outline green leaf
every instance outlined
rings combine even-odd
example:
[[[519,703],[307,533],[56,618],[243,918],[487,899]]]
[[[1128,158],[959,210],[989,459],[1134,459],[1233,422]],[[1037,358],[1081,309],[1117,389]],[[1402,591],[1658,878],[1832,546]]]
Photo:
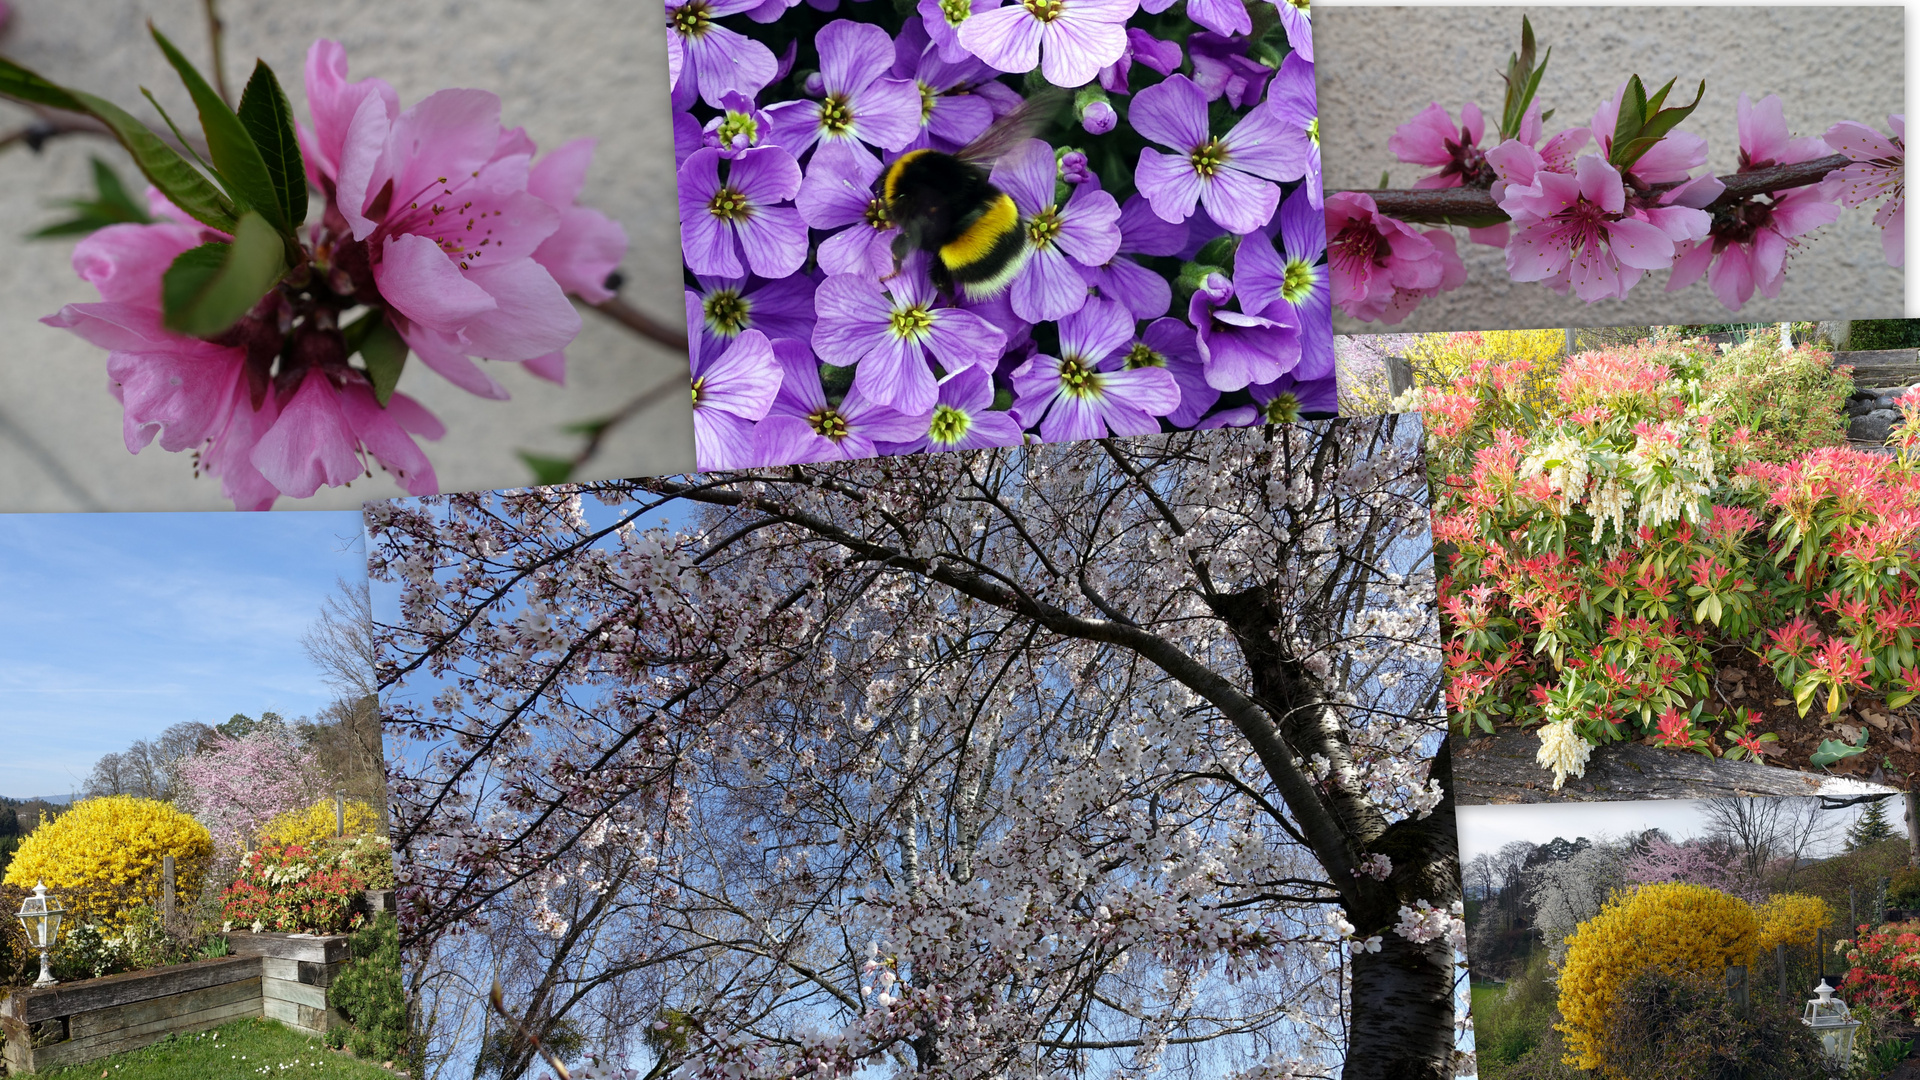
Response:
[[[571,460],[544,456],[518,450],[518,455],[533,473],[535,484],[541,486],[565,483],[570,477],[574,464]]]
[[[250,211],[242,215],[233,242],[202,245],[179,256],[163,277],[163,306],[166,326],[179,332],[205,338],[220,334],[246,315],[286,272],[285,247],[280,235],[258,212]]]
[[[369,331],[361,342],[360,352],[378,403],[384,408],[391,399],[408,358],[408,347],[401,335],[382,317]]]
[[[290,104],[274,73],[263,61],[257,61],[256,68],[242,95],[237,115],[246,128],[263,159],[284,218],[290,227],[296,228],[305,221],[308,210],[308,193],[303,160],[298,144]]]
[[[91,160],[98,197],[94,199],[68,199],[57,203],[76,211],[76,217],[44,227],[28,235],[32,240],[88,234],[115,224],[146,224],[151,220],[145,208],[131,198],[116,174],[105,162],[96,157]]]
[[[1629,79],[1621,97],[1617,113],[1616,126],[1611,140],[1610,153],[1610,163],[1621,168],[1617,159],[1625,146],[1637,137],[1645,121],[1645,92],[1638,75],[1633,75]]]
[[[149,22],[150,33],[180,77],[196,105],[217,176],[240,209],[257,209],[283,236],[292,232],[278,197],[273,179],[258,147],[236,113],[159,30]]]
[[[1865,737],[1857,747],[1842,740],[1833,739],[1823,740],[1814,754],[1810,756],[1810,764],[1823,767],[1833,764],[1845,758],[1863,753],[1866,747]]]
[[[61,87],[25,68],[0,57],[0,96],[93,116],[106,125],[129,152],[147,179],[181,210],[217,231],[231,233],[236,224],[236,211],[230,201],[209,180],[144,125],[122,109],[94,95]]]
[[[132,197],[114,170],[105,162],[96,156],[90,160],[99,205],[125,213],[127,221],[146,223],[151,220],[145,206]]]

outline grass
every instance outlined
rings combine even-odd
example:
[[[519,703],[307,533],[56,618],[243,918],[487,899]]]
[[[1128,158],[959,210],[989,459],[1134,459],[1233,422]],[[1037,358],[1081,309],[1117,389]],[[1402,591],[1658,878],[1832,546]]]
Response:
[[[255,1076],[335,1080],[392,1080],[396,1073],[328,1048],[318,1039],[292,1030],[273,1020],[252,1018],[235,1021],[212,1031],[174,1036],[144,1048],[86,1063],[34,1074],[38,1080],[206,1080]]]

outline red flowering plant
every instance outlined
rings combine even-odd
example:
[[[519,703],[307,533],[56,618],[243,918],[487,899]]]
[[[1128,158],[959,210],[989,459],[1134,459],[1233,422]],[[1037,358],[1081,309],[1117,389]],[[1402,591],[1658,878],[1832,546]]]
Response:
[[[354,898],[369,886],[366,878],[339,850],[267,843],[243,855],[237,877],[222,895],[226,929],[301,933],[338,933],[357,928],[364,917],[352,911]]]
[[[1913,634],[1920,622],[1920,441],[1907,439],[1894,457],[1825,446],[1781,460],[1767,440],[1715,421],[1717,351],[1703,341],[1659,341],[1568,358],[1550,398],[1524,392],[1540,382],[1530,363],[1479,359],[1452,386],[1417,390],[1414,403],[1427,414],[1436,540],[1446,565],[1441,584],[1450,708],[1462,729],[1541,725],[1540,763],[1555,772],[1555,786],[1582,772],[1591,746],[1628,738],[1735,759],[1768,753],[1778,736],[1756,730],[1760,715],[1715,706],[1712,689],[1714,650],[1740,646],[1765,657],[1805,713],[1817,699],[1832,714],[1857,690],[1882,694],[1896,708],[1920,693]],[[1920,426],[1920,397],[1902,404]],[[1825,370],[1828,356],[1798,357]]]
[[[1854,1006],[1866,1005],[1878,1011],[1896,1012],[1910,1021],[1920,1017],[1920,923],[1892,923],[1876,929],[1861,925],[1857,939],[1837,941],[1835,948],[1844,955],[1851,965],[1840,988]]]

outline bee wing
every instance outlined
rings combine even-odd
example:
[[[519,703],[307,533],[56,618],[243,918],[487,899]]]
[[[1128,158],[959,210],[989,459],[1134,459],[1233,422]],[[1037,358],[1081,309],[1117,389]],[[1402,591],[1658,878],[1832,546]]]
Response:
[[[1069,98],[1068,91],[1048,86],[1027,98],[1020,106],[999,118],[977,138],[954,154],[958,159],[974,164],[989,165],[1001,158],[1026,139],[1032,138],[1052,120]]]

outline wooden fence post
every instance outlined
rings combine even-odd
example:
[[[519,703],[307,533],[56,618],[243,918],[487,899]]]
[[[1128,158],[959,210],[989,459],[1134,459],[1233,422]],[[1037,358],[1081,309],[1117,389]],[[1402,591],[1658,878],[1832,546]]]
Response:
[[[1787,980],[1786,951],[1784,943],[1776,942],[1776,960],[1778,977],[1779,1001],[1783,1004],[1789,1003]]]
[[[336,837],[344,837],[345,831],[345,817],[344,806],[345,794],[344,790],[336,790],[334,794],[336,813]]]
[[[1390,399],[1395,399],[1411,390],[1414,385],[1412,366],[1408,357],[1388,356],[1386,361],[1389,395]]]
[[[1728,965],[1724,978],[1729,1000],[1737,1006],[1746,1007],[1749,1003],[1748,968],[1744,965]]]
[[[175,864],[173,855],[165,854],[162,863],[162,888],[161,905],[162,925],[164,929],[171,930],[175,921],[176,888]]]

